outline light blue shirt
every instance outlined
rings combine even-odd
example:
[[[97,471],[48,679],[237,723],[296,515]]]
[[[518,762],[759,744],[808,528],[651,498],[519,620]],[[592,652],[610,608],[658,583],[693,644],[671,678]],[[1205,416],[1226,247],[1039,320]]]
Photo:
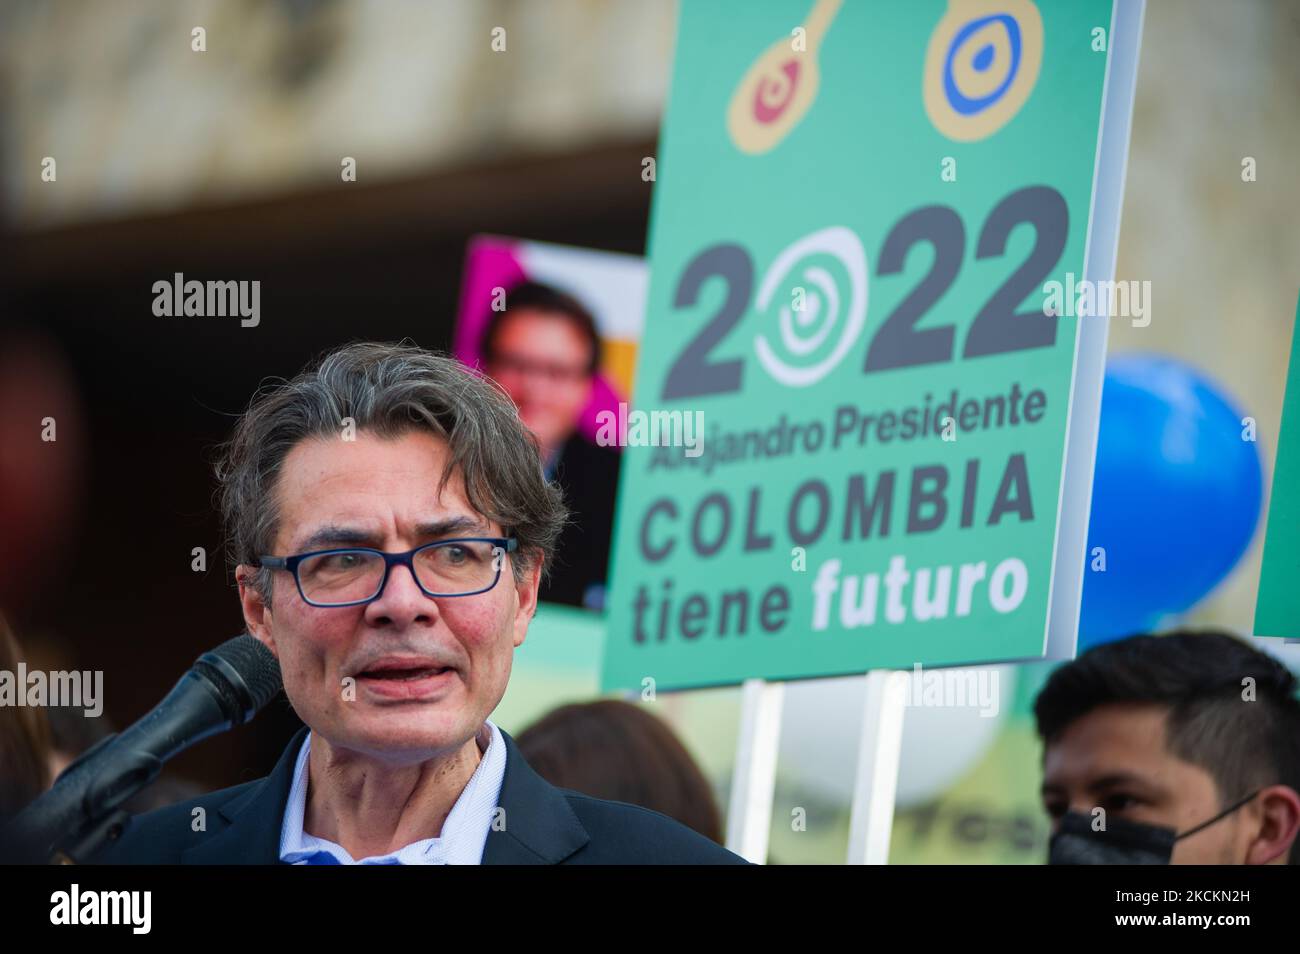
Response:
[[[415,842],[388,854],[356,860],[340,845],[305,832],[303,828],[308,780],[308,760],[311,738],[310,731],[300,749],[283,819],[280,846],[280,861],[292,864],[480,864],[498,801],[506,763],[505,743],[498,728],[488,719],[476,738],[483,757],[454,804],[437,837]]]

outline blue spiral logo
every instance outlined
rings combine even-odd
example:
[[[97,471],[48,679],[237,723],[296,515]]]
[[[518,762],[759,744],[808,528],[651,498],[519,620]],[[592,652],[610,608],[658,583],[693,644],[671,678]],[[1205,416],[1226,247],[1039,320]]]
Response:
[[[937,129],[951,140],[970,141],[985,138],[1004,126],[1020,109],[1034,87],[1041,66],[1042,24],[1037,8],[1028,0],[991,0],[950,0],[950,7],[932,34],[926,60],[923,91],[927,113]]]

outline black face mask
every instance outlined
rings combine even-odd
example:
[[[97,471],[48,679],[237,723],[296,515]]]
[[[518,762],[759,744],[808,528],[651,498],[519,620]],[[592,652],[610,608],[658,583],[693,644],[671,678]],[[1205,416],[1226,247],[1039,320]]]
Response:
[[[1180,834],[1174,829],[1120,819],[1111,820],[1103,831],[1093,830],[1091,815],[1071,811],[1062,816],[1060,826],[1051,839],[1048,863],[1054,865],[1092,865],[1099,864],[1132,865],[1138,864],[1169,865],[1175,842],[1198,832],[1222,819],[1247,803],[1257,795],[1257,791],[1236,802],[1207,821]]]

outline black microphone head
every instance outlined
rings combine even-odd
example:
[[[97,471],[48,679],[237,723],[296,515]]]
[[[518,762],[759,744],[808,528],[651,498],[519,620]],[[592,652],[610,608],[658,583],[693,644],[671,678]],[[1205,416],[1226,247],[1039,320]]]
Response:
[[[193,670],[206,676],[219,691],[228,715],[236,723],[247,721],[283,689],[279,662],[266,646],[251,635],[242,634],[203,654],[195,663]]]

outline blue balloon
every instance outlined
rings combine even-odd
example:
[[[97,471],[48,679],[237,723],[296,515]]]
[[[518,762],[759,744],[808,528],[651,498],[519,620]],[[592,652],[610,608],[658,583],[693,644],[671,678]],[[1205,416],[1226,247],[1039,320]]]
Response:
[[[1259,519],[1262,495],[1262,466],[1256,442],[1244,438],[1243,416],[1208,378],[1186,364],[1165,356],[1123,355],[1109,359],[1104,382],[1080,623],[1079,649],[1155,628],[1166,615],[1183,613],[1207,595],[1237,564],[1251,541]],[[1092,570],[1096,548],[1104,549],[1105,572]]]

